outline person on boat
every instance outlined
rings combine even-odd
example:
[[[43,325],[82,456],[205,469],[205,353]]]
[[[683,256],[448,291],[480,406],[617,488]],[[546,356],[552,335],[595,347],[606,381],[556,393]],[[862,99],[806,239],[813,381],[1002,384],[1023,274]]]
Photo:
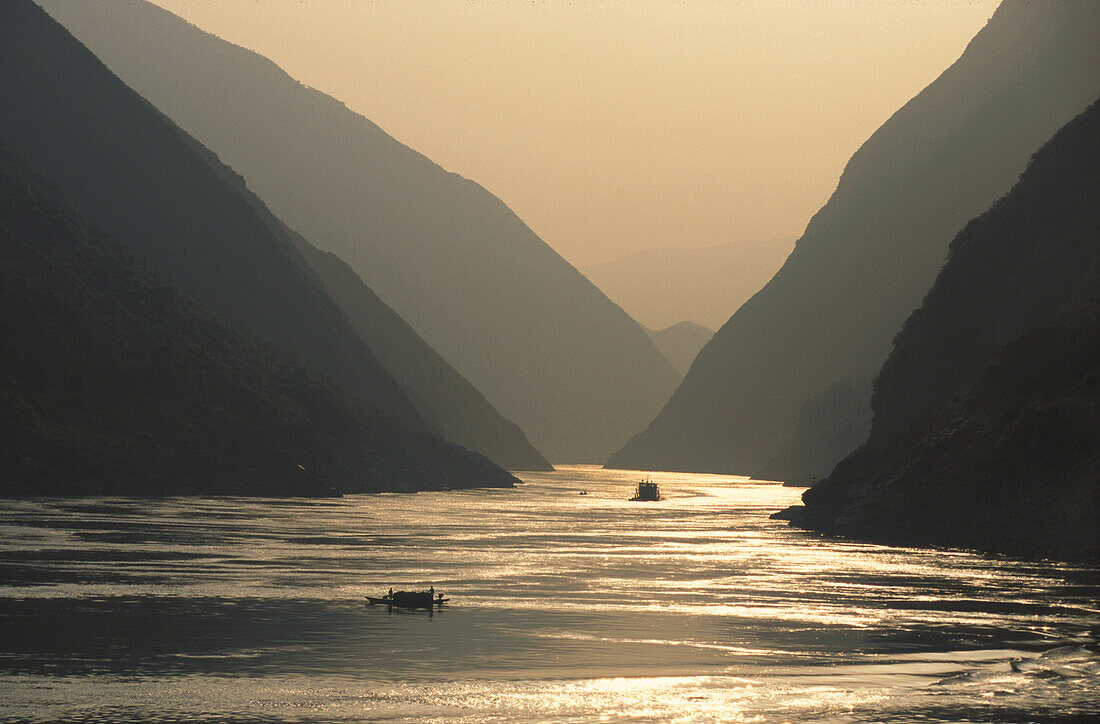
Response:
[[[436,598],[435,597],[434,585],[430,587],[429,592],[432,599]]]
[[[392,587],[389,590],[388,594],[388,598],[392,601],[393,599],[393,595],[394,593]]]

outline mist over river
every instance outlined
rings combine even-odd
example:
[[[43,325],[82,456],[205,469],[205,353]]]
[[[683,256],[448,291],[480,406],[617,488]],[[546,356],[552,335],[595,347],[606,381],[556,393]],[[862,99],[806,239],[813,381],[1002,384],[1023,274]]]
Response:
[[[819,538],[768,519],[771,513],[795,502],[801,490],[729,476],[654,473],[665,499],[656,503],[628,502],[641,473],[568,466],[553,473],[521,474],[525,484],[510,490],[348,496],[342,499],[126,498],[8,500],[0,502],[0,718],[4,721],[434,721],[485,722],[566,721],[1038,721],[1100,717],[1100,570],[1057,563],[1030,562],[957,551],[902,549]],[[432,585],[452,600],[433,615],[367,606],[364,595]]]

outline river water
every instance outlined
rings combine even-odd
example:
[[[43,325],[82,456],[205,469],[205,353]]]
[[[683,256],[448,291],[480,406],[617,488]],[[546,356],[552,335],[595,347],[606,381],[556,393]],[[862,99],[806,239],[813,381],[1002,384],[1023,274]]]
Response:
[[[768,519],[769,514],[796,501],[800,490],[728,476],[653,474],[666,498],[657,504],[627,502],[640,474],[569,466],[554,473],[522,474],[525,484],[511,490],[349,496],[339,500],[203,498],[0,501],[0,719],[7,721],[456,721],[460,722],[595,721],[1013,721],[1086,720],[1100,715],[1100,576],[1096,569],[946,551],[903,549],[823,539]],[[364,595],[430,585],[452,597],[439,612],[400,612],[365,604]]]

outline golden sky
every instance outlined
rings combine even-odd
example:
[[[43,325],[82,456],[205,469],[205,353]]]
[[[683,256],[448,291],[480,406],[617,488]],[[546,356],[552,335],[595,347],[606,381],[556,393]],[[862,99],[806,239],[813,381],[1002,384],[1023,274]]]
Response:
[[[954,61],[996,8],[996,0],[603,0],[154,0],[157,4],[226,39],[266,55],[294,77],[333,96],[449,170],[475,180],[505,201],[532,229],[570,261],[581,266],[642,248],[669,246],[698,247],[739,240],[797,237],[831,193],[847,159],[880,124]]]

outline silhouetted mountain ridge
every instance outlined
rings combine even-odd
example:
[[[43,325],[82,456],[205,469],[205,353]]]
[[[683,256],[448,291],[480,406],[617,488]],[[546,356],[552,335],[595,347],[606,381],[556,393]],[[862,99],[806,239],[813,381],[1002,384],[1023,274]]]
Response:
[[[0,144],[0,488],[0,495],[333,495],[343,491],[434,489],[444,484],[509,485],[509,477],[457,447],[425,455],[436,443],[418,444],[418,434],[388,429],[357,417],[330,388],[209,320],[115,244],[77,215],[58,191],[34,176]]]
[[[294,249],[293,261],[302,261],[302,272],[323,289],[343,314],[360,340],[368,347],[430,427],[448,440],[483,455],[509,470],[546,470],[552,468],[542,455],[531,446],[522,430],[499,414],[481,394],[417,335],[415,331],[375,294],[349,266],[335,255],[319,250],[273,215],[255,195],[248,191],[244,179],[219,161],[214,154],[189,136],[181,133],[194,150],[205,158],[226,183],[236,189],[280,239]]]
[[[264,205],[251,200],[242,180],[108,71],[98,60],[31,2],[4,2],[2,70],[6,82],[0,87],[0,135],[36,171],[58,186],[74,207],[224,323],[302,359],[313,370],[333,380],[350,395],[411,427],[427,429],[423,419],[366,347],[360,343],[292,246],[279,233]]]
[[[504,415],[521,426],[536,447],[554,460],[600,462],[652,417],[676,384],[677,376],[641,327],[532,232],[506,205],[477,184],[446,171],[330,97],[300,85],[266,59],[207,34],[149,3],[69,3],[52,0],[42,2],[124,79],[246,177],[250,186],[279,217],[317,246],[344,259],[365,282]]]
[[[518,426],[502,417],[482,395],[414,332],[400,317],[374,294],[351,268],[334,254],[317,250],[295,234],[299,251],[319,277],[329,295],[343,311],[357,333],[370,347],[384,367],[388,369],[417,407],[447,440],[478,452],[508,470],[548,470],[552,468],[543,456],[531,446],[522,430]]]
[[[1100,101],[1063,128],[1038,153],[1011,192],[964,228],[952,243],[950,257],[920,308],[908,318],[874,386],[874,425],[867,443],[843,460],[828,478],[804,493],[805,507],[786,512],[801,527],[895,543],[970,547],[1009,553],[1075,559],[1100,558],[1100,277]]]
[[[392,471],[396,478],[381,484],[388,488],[471,484],[477,477],[489,484],[507,484],[514,480],[482,458],[430,437],[431,427],[355,333],[293,245],[281,223],[244,186],[242,179],[115,77],[92,54],[30,0],[13,0],[0,4],[0,137],[36,172],[58,187],[76,210],[126,248],[215,321],[269,348],[272,354],[307,368],[304,377],[340,388],[341,406],[387,441],[385,445],[364,445],[363,452],[380,455],[350,481],[371,479],[372,490],[380,486],[371,469]]]
[[[856,385],[873,378],[888,354],[893,336],[929,288],[945,258],[949,242],[967,222],[1008,191],[1035,150],[1100,94],[1100,69],[1095,50],[1100,44],[1100,6],[1093,3],[1037,3],[1005,2],[971,42],[958,61],[884,123],[852,157],[831,199],[811,220],[784,266],[761,291],[744,304],[699,354],[690,372],[657,418],[609,462],[618,467],[752,473],[766,465],[796,433],[804,403],[846,380]],[[829,471],[837,459],[814,459],[813,451],[833,448],[810,440],[804,458],[786,460],[787,469]],[[831,430],[813,430],[809,419],[803,433],[827,441]]]
[[[1100,213],[1096,213],[1100,192],[1095,171],[1085,160],[1100,161],[1100,108],[1095,104],[1067,126],[1037,153],[1011,193],[995,203],[990,211],[970,222],[951,244],[948,260],[921,306],[905,322],[877,379],[872,404],[875,416],[874,435],[887,437],[906,431],[929,410],[968,390],[998,350],[1027,331],[1050,322],[1068,310],[1080,307],[1100,292],[1097,282],[1100,277]]]

